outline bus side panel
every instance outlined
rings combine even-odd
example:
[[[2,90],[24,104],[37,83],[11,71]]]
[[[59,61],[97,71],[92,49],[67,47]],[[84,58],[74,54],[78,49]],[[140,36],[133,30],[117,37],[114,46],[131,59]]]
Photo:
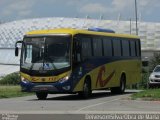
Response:
[[[81,79],[79,81],[76,85],[73,91],[75,92],[77,91],[81,91],[83,90],[83,86],[85,78],[88,74],[91,77],[92,89],[101,89],[105,88],[118,87],[120,84],[120,79],[123,72],[126,76],[126,85],[129,85],[137,83],[139,80],[140,82],[141,74],[140,76],[141,71],[140,67],[141,63],[140,60],[120,60],[118,61],[117,61],[105,64],[98,67],[94,69],[88,73]]]
[[[104,65],[103,65],[98,68],[97,69],[99,70],[95,70],[91,71],[92,81],[92,89],[98,89],[107,88],[116,87],[120,86],[120,79],[122,74],[124,73],[126,76],[126,85],[131,85],[137,83],[141,80],[141,62],[138,60],[121,60],[119,61],[114,62]],[[102,67],[105,66],[105,69]],[[103,71],[101,70],[104,69]]]

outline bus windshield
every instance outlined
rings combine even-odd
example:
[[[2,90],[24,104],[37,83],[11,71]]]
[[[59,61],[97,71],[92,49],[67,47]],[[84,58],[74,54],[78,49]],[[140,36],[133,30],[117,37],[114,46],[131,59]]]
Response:
[[[69,67],[70,65],[70,53],[71,49],[70,44],[71,40],[71,36],[67,35],[63,35],[59,36],[56,35],[56,36],[35,37],[25,37],[24,39],[22,52],[21,67],[25,69],[32,70],[40,70],[38,71],[46,70],[44,71],[50,70],[54,70]]]

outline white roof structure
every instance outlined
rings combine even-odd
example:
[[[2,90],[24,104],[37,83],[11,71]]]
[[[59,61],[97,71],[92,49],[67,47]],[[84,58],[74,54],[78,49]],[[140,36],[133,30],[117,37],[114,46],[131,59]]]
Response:
[[[122,21],[102,20],[91,19],[71,18],[65,18],[54,17],[50,18],[46,18],[28,19],[16,21],[11,22],[3,24],[0,24],[0,63],[7,64],[18,64],[19,62],[19,58],[14,57],[14,50],[15,42],[23,39],[23,35],[27,32],[33,30],[51,29],[58,28],[76,28],[85,29],[93,27],[97,27],[111,29],[115,31],[118,33],[136,34],[135,22],[126,21]],[[142,51],[160,51],[160,23],[142,22],[138,22],[138,25],[139,35],[141,39],[141,45]]]
[[[19,66],[13,65],[0,65],[0,78],[6,75],[14,72],[18,72],[20,68]]]

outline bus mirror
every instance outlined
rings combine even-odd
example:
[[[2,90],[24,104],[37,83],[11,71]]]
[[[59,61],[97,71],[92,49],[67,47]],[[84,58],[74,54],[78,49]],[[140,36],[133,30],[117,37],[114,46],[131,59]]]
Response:
[[[19,48],[17,46],[18,43],[21,43],[22,45],[23,41],[17,41],[15,44],[15,56],[18,56],[19,50]]]
[[[18,56],[19,50],[17,46],[15,49],[15,56]]]

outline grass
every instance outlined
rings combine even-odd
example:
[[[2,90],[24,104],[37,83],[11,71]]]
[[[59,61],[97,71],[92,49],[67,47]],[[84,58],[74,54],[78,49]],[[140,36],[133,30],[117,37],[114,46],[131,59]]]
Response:
[[[136,99],[149,100],[160,100],[160,89],[150,89],[142,91],[138,93],[136,93],[131,95],[131,99],[134,99],[132,100]]]
[[[18,86],[11,86],[7,85],[9,86],[0,86],[0,99],[5,98],[21,97],[24,96],[32,95],[32,93],[27,93],[21,92],[21,90],[20,86],[16,85]]]

